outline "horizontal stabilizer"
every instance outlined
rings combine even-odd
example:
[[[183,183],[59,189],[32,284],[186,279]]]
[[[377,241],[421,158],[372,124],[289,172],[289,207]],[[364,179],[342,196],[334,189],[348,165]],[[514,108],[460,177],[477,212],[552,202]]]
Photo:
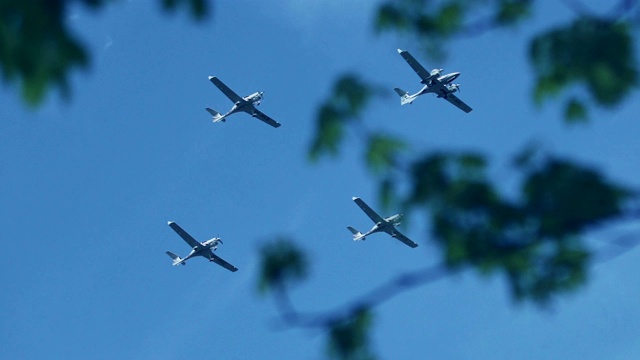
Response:
[[[400,96],[403,97],[408,95],[408,92],[403,90],[399,88],[394,88],[395,92]]]
[[[415,94],[414,96],[410,96],[407,91],[405,91],[399,88],[394,88],[395,92],[401,97],[401,105],[410,104],[415,100]]]
[[[225,117],[215,110],[210,108],[206,108],[206,111],[210,113],[211,114],[213,118],[213,122],[225,121]]]
[[[350,226],[347,226],[348,230],[353,234],[353,237],[354,241],[365,240],[365,238],[361,232],[354,228]]]
[[[181,261],[184,260],[177,255],[169,251],[166,251],[166,254],[172,258],[174,266],[180,264],[185,265],[185,263]]]

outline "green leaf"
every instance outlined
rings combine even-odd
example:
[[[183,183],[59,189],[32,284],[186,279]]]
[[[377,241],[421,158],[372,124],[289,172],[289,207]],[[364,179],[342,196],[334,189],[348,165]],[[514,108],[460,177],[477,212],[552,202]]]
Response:
[[[40,104],[51,87],[56,87],[62,91],[63,95],[69,95],[68,77],[71,70],[76,68],[86,69],[89,63],[87,55],[83,45],[71,35],[66,23],[67,2],[55,1],[28,1],[8,0],[0,3],[0,65],[4,81],[10,83],[17,82],[22,89],[23,98],[27,104],[34,106]],[[94,1],[84,1],[88,6],[97,7],[98,3]]]
[[[260,250],[260,275],[258,283],[258,288],[261,293],[266,293],[269,291],[280,291],[292,284],[300,281],[306,278],[307,274],[307,261],[304,252],[297,247],[292,241],[284,238],[279,238],[272,242],[262,246]]]
[[[530,58],[537,78],[535,88],[534,99],[539,103],[548,98],[555,97],[572,85],[582,85],[599,106],[613,106],[619,104],[637,86],[638,78],[637,61],[635,57],[634,43],[629,26],[616,20],[583,17],[566,26],[553,29],[538,36],[530,43]],[[572,98],[567,106],[565,114],[568,120],[583,119],[587,109]]]
[[[386,3],[380,6],[377,13],[375,23],[375,30],[379,32],[385,31],[391,29],[405,29],[409,27],[409,22],[407,18],[403,12],[393,4]]]
[[[357,311],[347,318],[331,325],[329,333],[328,352],[331,358],[346,360],[371,360],[375,359],[370,349],[369,340],[369,334],[372,324],[372,314],[368,309],[364,308]]]
[[[516,24],[531,14],[532,0],[507,0],[485,1],[452,0],[444,1],[412,0],[394,0],[383,3],[378,9],[374,24],[375,32],[394,32],[404,38],[408,36],[412,37],[419,43],[422,50],[434,60],[441,61],[445,58],[447,41],[455,36],[466,35],[476,35],[486,29],[511,26]],[[486,13],[490,13],[487,18]]]
[[[572,97],[567,103],[565,107],[565,118],[567,122],[572,123],[583,123],[587,121],[587,111],[586,107],[584,103]]]
[[[533,1],[529,0],[502,0],[498,2],[498,8],[496,14],[495,21],[499,24],[508,25],[512,25],[530,16],[533,3]]]
[[[378,198],[383,210],[389,210],[392,206],[398,202],[398,197],[395,187],[396,183],[393,178],[387,177],[381,181],[378,187]]]
[[[209,4],[207,0],[162,0],[162,5],[165,11],[169,12],[174,11],[180,6],[188,7],[191,13],[191,16],[196,20],[203,20],[209,15],[210,11]]]
[[[450,178],[446,172],[446,167],[448,162],[448,158],[447,154],[434,153],[417,160],[412,166],[411,175],[413,186],[412,192],[408,199],[409,204],[416,204],[429,202],[440,192],[447,188],[450,182]]]
[[[527,211],[536,217],[539,222],[539,235],[543,237],[547,236],[559,238],[577,234],[588,227],[617,216],[621,215],[625,201],[630,199],[632,192],[621,186],[610,183],[597,171],[577,165],[567,161],[552,159],[543,166],[529,174],[523,185],[523,193],[525,197]]]
[[[374,96],[381,96],[380,90],[375,86],[364,82],[357,76],[353,74],[343,74],[334,84],[332,95],[319,108],[316,118],[316,132],[308,153],[309,157],[312,161],[316,161],[321,155],[330,155],[335,156],[339,153],[339,149],[343,138],[344,128],[347,124],[354,121],[359,118]]]
[[[379,173],[390,170],[390,169],[394,164],[395,159],[399,152],[406,147],[405,143],[402,140],[379,134],[370,136],[368,140],[368,149],[366,155],[366,162],[370,170],[375,173]]]
[[[449,2],[451,3],[444,4],[441,8],[438,15],[435,19],[434,25],[438,32],[444,36],[452,34],[462,27],[463,16],[464,14],[464,9],[462,5],[458,2]]]
[[[4,81],[21,89],[22,97],[26,104],[33,106],[39,106],[52,89],[59,90],[65,99],[69,98],[71,93],[69,78],[73,71],[89,69],[90,57],[84,44],[75,37],[68,24],[68,10],[71,4],[79,3],[94,11],[98,11],[114,1],[108,0],[83,0],[69,1],[37,0],[2,0],[0,4],[0,70]],[[173,10],[181,5],[189,6],[194,19],[202,19],[207,15],[209,8],[207,0],[162,0],[163,7],[167,10]]]
[[[329,154],[335,156],[338,154],[339,146],[343,136],[343,123],[344,119],[342,114],[334,107],[328,104],[324,104],[320,109],[317,116],[317,122],[316,137],[313,142],[309,151],[309,159],[316,162],[322,154]]]
[[[374,92],[374,87],[364,82],[357,76],[353,74],[346,74],[339,78],[334,85],[333,95],[330,101],[337,109],[340,109],[346,119],[353,119],[360,115],[361,111],[365,108]]]
[[[519,157],[517,169],[523,172],[521,199],[507,197],[497,192],[498,186],[487,178],[484,157],[471,153],[433,153],[416,160],[412,168],[412,190],[405,201],[416,207],[423,207],[429,215],[425,221],[431,225],[431,236],[442,249],[445,264],[453,271],[467,266],[474,268],[482,274],[491,274],[499,271],[506,274],[514,298],[545,304],[557,294],[574,289],[586,281],[589,251],[580,234],[608,220],[621,216],[626,202],[637,195],[625,188],[606,180],[599,172],[571,162],[554,159],[534,162],[535,148],[529,147]]]

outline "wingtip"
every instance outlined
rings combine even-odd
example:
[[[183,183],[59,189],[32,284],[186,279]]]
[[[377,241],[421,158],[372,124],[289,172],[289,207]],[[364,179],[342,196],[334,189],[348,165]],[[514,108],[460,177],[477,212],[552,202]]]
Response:
[[[167,224],[170,225],[174,223],[173,221],[168,221]]]
[[[352,197],[353,202],[354,201],[360,198],[358,197]]]
[[[398,53],[401,53],[405,51],[406,50],[403,50],[399,48],[397,50]]]
[[[209,81],[210,80],[216,77],[214,76],[208,76]]]

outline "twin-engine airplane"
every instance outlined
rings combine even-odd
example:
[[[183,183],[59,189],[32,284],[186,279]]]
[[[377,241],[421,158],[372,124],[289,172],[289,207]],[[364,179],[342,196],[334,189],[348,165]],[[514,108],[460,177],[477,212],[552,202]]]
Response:
[[[460,85],[451,83],[460,75],[460,71],[443,75],[440,74],[443,69],[434,69],[429,73],[408,51],[397,49],[400,54],[418,75],[421,79],[421,83],[425,85],[421,90],[411,96],[405,91],[399,88],[394,89],[401,98],[401,105],[410,104],[419,96],[428,93],[436,93],[438,98],[443,98],[468,114],[472,109],[452,93],[459,92]]]
[[[192,249],[190,253],[184,258],[182,258],[175,254],[169,251],[165,251],[173,260],[173,265],[186,265],[186,261],[197,256],[202,256],[219,265],[233,272],[237,271],[238,269],[218,256],[213,253],[217,248],[217,244],[223,241],[219,238],[214,238],[201,242],[197,241],[177,224],[169,220],[168,224]]]
[[[237,112],[245,112],[276,128],[281,126],[281,124],[258,110],[256,108],[261,102],[263,98],[263,92],[256,92],[245,97],[241,97],[228,87],[221,81],[217,77],[209,76],[209,80],[223,92],[234,104],[232,108],[226,114],[222,115],[215,110],[208,108],[205,109],[213,116],[213,122],[225,122],[228,116]]]
[[[365,240],[366,236],[378,232],[385,232],[400,241],[413,248],[417,247],[419,245],[414,242],[398,231],[395,227],[401,223],[402,214],[396,214],[386,218],[383,218],[368,206],[364,201],[357,197],[353,197],[352,200],[370,217],[372,221],[376,223],[373,228],[364,234],[350,226],[346,227],[353,233],[353,240],[356,241]]]

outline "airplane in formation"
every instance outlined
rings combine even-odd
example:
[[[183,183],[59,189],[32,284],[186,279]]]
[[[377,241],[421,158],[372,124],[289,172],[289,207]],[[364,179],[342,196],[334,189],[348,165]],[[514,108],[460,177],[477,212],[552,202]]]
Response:
[[[237,271],[238,269],[218,256],[213,253],[217,248],[218,243],[222,243],[222,240],[218,237],[213,238],[202,242],[197,241],[177,224],[169,220],[168,224],[192,249],[190,253],[184,258],[179,257],[179,256],[169,251],[165,252],[172,258],[174,266],[179,265],[186,265],[186,261],[194,257],[199,256],[207,258],[210,262],[214,262],[219,265],[233,272]]]
[[[418,244],[414,242],[398,231],[395,227],[401,223],[402,214],[396,214],[386,218],[383,218],[372,209],[361,199],[357,197],[353,197],[352,199],[371,219],[375,224],[372,229],[365,233],[364,234],[350,226],[346,227],[353,233],[353,240],[356,241],[365,240],[366,236],[378,232],[385,232],[398,240],[411,247],[414,248],[418,246]]]
[[[232,90],[216,77],[212,76],[209,76],[209,80],[225,95],[234,103],[233,107],[227,113],[223,115],[218,112],[217,111],[207,107],[206,109],[213,117],[213,122],[225,122],[228,116],[238,112],[245,112],[275,128],[281,127],[281,124],[255,108],[263,101],[264,92],[256,92],[245,97],[241,97]]]
[[[419,96],[428,93],[435,93],[439,99],[441,97],[468,114],[473,109],[453,94],[455,92],[459,92],[460,85],[451,83],[460,75],[460,72],[455,72],[443,75],[441,73],[443,69],[434,69],[430,72],[425,69],[408,51],[397,49],[398,52],[412,68],[421,79],[421,83],[424,84],[423,88],[415,94],[411,95],[406,91],[399,88],[394,89],[401,98],[401,105],[410,104]]]

